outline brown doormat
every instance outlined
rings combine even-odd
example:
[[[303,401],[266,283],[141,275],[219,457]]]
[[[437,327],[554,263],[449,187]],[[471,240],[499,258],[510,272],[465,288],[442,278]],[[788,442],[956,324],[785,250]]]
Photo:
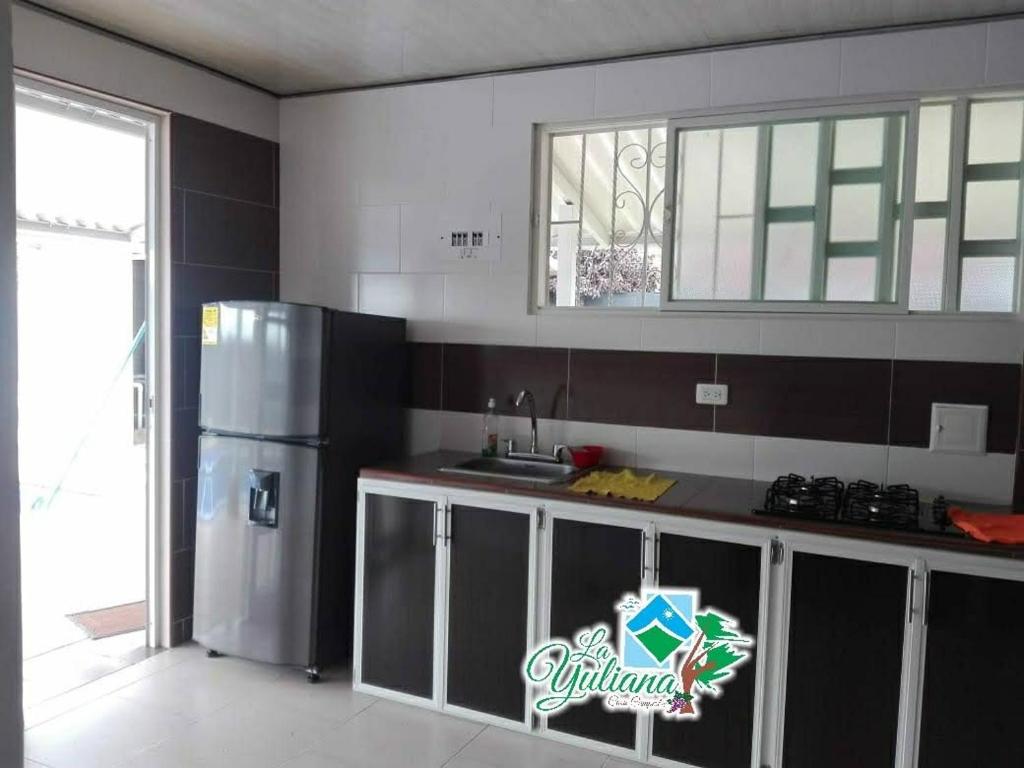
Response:
[[[90,639],[99,639],[144,629],[146,620],[146,603],[143,601],[91,611],[68,615],[67,617],[89,635]]]

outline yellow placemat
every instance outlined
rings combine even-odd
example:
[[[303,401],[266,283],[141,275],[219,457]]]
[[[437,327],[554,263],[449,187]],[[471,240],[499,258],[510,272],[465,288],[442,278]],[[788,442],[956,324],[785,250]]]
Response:
[[[671,478],[660,477],[655,474],[639,476],[627,468],[616,472],[604,471],[594,471],[575,481],[568,489],[580,493],[588,493],[634,500],[655,501],[677,482]]]

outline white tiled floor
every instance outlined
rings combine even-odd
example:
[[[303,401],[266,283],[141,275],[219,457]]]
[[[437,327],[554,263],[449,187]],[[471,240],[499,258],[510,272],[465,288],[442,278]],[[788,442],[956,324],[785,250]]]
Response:
[[[208,659],[199,647],[190,645],[157,655],[58,697],[26,709],[25,768],[406,768],[520,768],[630,768],[628,764],[597,752],[566,746],[543,739],[354,693],[347,678],[332,675],[316,686],[307,683],[302,672],[228,658]]]

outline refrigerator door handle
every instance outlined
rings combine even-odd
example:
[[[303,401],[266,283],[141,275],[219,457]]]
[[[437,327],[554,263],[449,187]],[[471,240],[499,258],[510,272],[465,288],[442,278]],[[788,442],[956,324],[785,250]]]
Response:
[[[276,472],[254,469],[249,469],[249,524],[253,526],[273,528],[278,528],[278,503],[280,479],[280,473]]]

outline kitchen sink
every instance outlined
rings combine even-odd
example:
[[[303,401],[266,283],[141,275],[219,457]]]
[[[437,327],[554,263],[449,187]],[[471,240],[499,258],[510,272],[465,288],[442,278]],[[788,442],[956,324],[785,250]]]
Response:
[[[571,480],[584,472],[569,464],[554,463],[493,457],[476,457],[451,466],[440,468],[442,472],[447,472],[512,480],[527,481],[544,484],[554,484]]]

